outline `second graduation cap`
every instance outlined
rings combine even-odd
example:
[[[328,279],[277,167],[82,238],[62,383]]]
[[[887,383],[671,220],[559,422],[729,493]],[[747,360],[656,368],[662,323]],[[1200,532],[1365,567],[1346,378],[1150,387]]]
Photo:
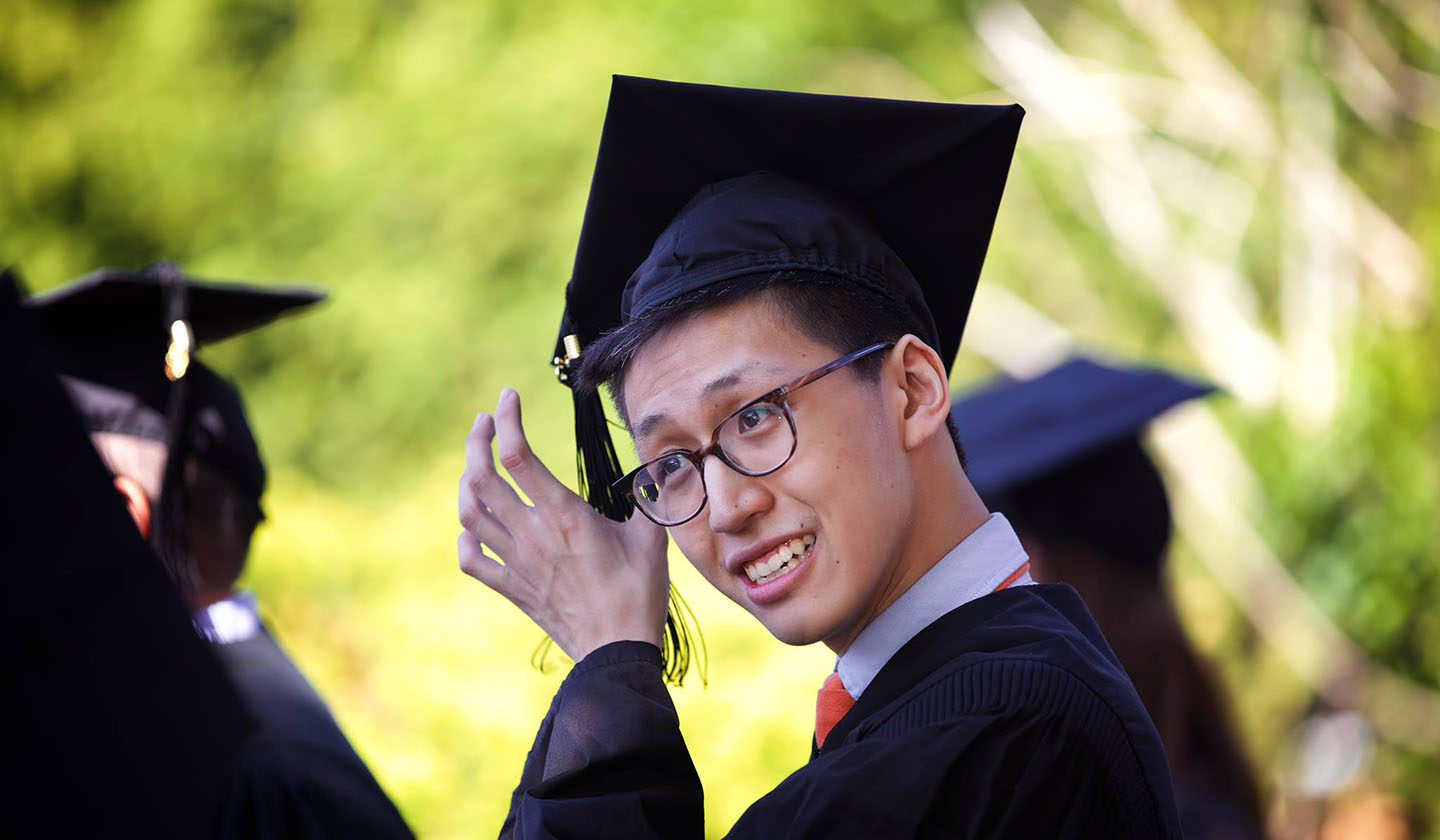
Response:
[[[1031,379],[1002,379],[986,384],[953,402],[952,414],[969,456],[967,474],[982,498],[990,498],[1063,467],[1107,445],[1135,435],[1153,419],[1180,403],[1212,393],[1215,387],[1150,366],[1110,366],[1085,357],[1075,357]]]
[[[231,282],[204,281],[184,276],[176,266],[161,262],[139,270],[102,268],[65,286],[25,301],[54,349],[62,379],[88,433],[111,433],[161,442],[167,446],[165,473],[159,498],[154,543],[179,584],[187,584],[183,528],[184,499],[179,487],[182,463],[191,455],[225,476],[258,513],[267,474],[236,388],[193,356],[200,347],[265,325],[286,313],[322,301],[324,293],[308,289],[266,288]]]

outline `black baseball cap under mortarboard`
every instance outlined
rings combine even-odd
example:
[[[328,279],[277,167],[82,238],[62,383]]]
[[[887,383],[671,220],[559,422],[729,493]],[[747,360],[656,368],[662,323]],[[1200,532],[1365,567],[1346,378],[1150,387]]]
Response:
[[[1151,420],[1180,403],[1214,392],[1213,386],[1146,366],[1116,367],[1078,356],[1030,379],[1003,378],[984,385],[954,401],[951,412],[968,456],[967,475],[982,497],[987,499],[1061,468],[1107,445],[1136,436]]]
[[[230,480],[243,498],[254,503],[257,516],[267,474],[246,418],[242,401],[236,388],[193,356],[200,347],[268,324],[279,316],[322,300],[325,293],[310,289],[270,288],[185,277],[175,265],[161,262],[139,270],[103,268],[58,289],[27,299],[26,304],[53,347],[62,379],[87,431],[131,436],[160,442],[168,446],[154,544],[182,586],[191,572],[184,561],[182,471],[185,458],[193,456]]]

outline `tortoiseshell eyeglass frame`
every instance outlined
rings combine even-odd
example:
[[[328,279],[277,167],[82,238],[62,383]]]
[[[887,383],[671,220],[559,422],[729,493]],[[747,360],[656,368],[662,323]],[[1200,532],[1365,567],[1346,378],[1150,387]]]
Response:
[[[695,450],[674,450],[666,452],[641,464],[613,483],[613,487],[621,492],[648,518],[662,526],[671,527],[690,521],[702,511],[708,499],[708,490],[704,488],[703,459],[712,454],[729,468],[745,476],[761,476],[770,474],[782,468],[793,456],[798,446],[798,432],[787,398],[794,392],[870,354],[893,347],[894,341],[875,343],[842,356],[828,363],[788,381],[763,395],[742,405],[716,425],[707,445]],[[733,461],[718,443],[721,430],[739,415],[758,404],[767,403],[779,406],[790,429],[791,445],[788,454],[774,466],[761,470],[748,470]],[[684,456],[699,472],[703,493],[695,511],[677,521],[663,521],[644,507],[634,492],[634,479],[640,472],[676,455]]]

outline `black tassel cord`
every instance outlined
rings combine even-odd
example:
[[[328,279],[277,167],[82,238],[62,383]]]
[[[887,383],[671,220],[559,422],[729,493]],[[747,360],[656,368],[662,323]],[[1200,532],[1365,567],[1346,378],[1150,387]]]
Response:
[[[618,456],[609,433],[604,406],[597,391],[592,390],[585,393],[574,392],[577,451],[577,473],[582,494],[596,511],[615,521],[626,521],[634,513],[632,504],[611,485],[622,476]],[[661,648],[665,681],[679,688],[694,663],[703,685],[708,683],[706,648],[694,614],[673,583],[670,587],[665,629],[662,635]],[[547,667],[554,641],[546,637],[531,656],[533,664],[542,671]]]
[[[166,419],[170,435],[157,512],[152,528],[152,543],[179,591],[189,593],[198,587],[198,574],[189,556],[186,529],[184,473],[193,413],[189,398],[190,380],[184,367],[172,371],[171,360],[166,358],[166,373],[171,380],[167,396]],[[173,337],[176,328],[187,332],[188,346],[180,348],[187,368],[195,349],[194,334],[189,327],[188,290],[178,267],[161,261],[151,268],[163,281],[165,333]]]

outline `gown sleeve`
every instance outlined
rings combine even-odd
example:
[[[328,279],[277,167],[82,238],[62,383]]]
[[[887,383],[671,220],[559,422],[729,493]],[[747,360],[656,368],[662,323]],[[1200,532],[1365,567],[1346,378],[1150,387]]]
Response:
[[[700,781],[680,732],[677,714],[663,682],[659,649],[650,643],[623,641],[600,647],[576,665],[557,692],[529,753],[500,838],[699,838],[703,836],[703,797]]]

